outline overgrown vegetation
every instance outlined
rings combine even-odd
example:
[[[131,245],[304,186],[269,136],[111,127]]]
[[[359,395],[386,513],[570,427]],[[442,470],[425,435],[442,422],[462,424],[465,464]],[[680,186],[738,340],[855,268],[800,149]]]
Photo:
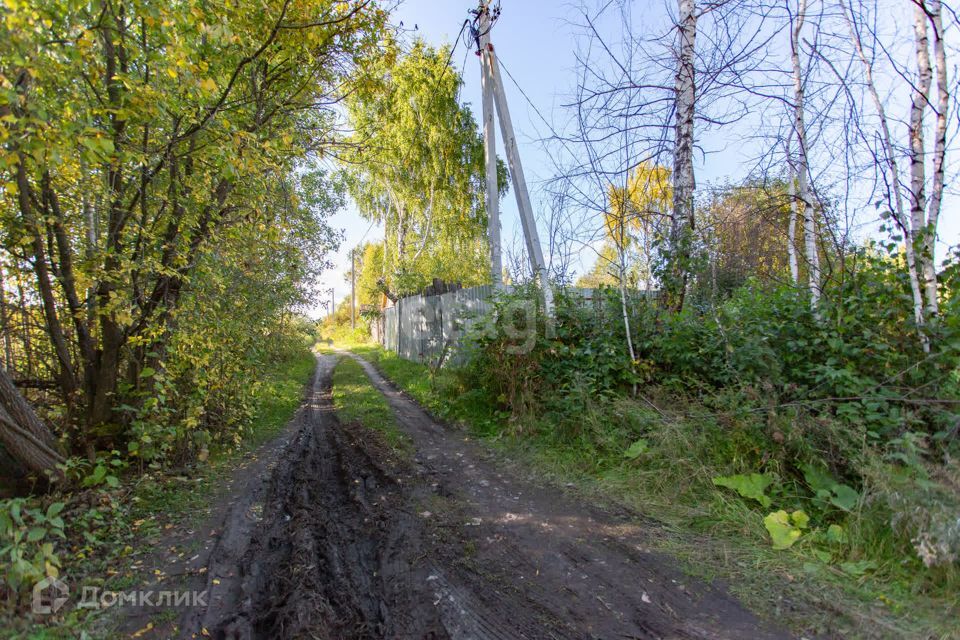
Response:
[[[952,10],[938,1],[838,4],[832,11],[807,10],[807,3],[707,3],[679,0],[672,24],[636,23],[628,1],[585,10],[570,117],[554,132],[549,220],[550,280],[572,282],[572,247],[598,247],[599,260],[580,281],[595,291],[558,293],[554,318],[516,312],[516,301],[537,305],[523,255],[508,256],[507,279],[520,284],[467,339],[468,365],[456,371],[427,367],[370,350],[386,373],[437,414],[467,421],[480,433],[516,444],[539,467],[582,480],[687,532],[709,533],[725,553],[678,543],[671,550],[694,564],[748,577],[739,595],[780,612],[771,589],[755,590],[769,572],[797,602],[814,602],[802,589],[828,588],[821,604],[845,593],[863,601],[855,614],[877,622],[889,634],[951,634],[960,609],[960,252],[936,264],[937,224],[949,191],[955,103],[945,41],[957,30]],[[376,0],[251,3],[37,0],[0,6],[0,471],[0,589],[5,614],[22,612],[22,596],[43,576],[88,576],[136,551],[133,541],[155,531],[156,514],[200,507],[205,493],[196,489],[238,451],[275,434],[293,412],[317,339],[349,343],[366,335],[380,308],[441,278],[470,285],[489,281],[486,186],[505,192],[506,170],[492,157],[485,181],[483,140],[471,111],[460,103],[461,82],[451,48],[404,40]],[[320,332],[300,315],[340,236],[327,222],[350,194],[363,218],[384,226],[384,238],[357,249],[357,328],[348,302],[333,310]],[[711,152],[695,124],[717,129],[745,122],[759,162],[729,187],[697,187],[695,151]],[[396,450],[406,446],[386,404],[354,361],[344,358],[335,369],[333,393],[340,419],[377,429]],[[873,27],[888,11],[895,21],[913,15],[912,43]],[[838,631],[805,608],[785,607],[797,628]],[[879,215],[881,242],[863,239],[862,212]],[[470,28],[479,46],[481,16],[496,22],[501,11],[483,3]],[[319,161],[344,160],[337,175]],[[910,111],[906,128],[890,113]]]
[[[79,631],[87,626],[86,612],[69,605],[54,616],[30,617],[29,604],[17,596],[43,575],[62,575],[72,587],[80,584],[118,590],[138,579],[152,578],[153,567],[142,565],[154,551],[150,543],[174,526],[198,527],[209,512],[213,497],[223,484],[219,481],[239,463],[243,455],[278,435],[300,405],[304,387],[315,368],[315,357],[311,351],[312,335],[289,336],[284,346],[263,361],[246,397],[250,408],[249,416],[236,426],[235,438],[211,444],[209,455],[200,460],[152,466],[142,472],[117,455],[93,469],[76,468],[82,489],[25,498],[6,499],[0,503],[0,540],[5,550],[0,559],[1,615],[8,621],[16,620],[5,627],[3,637],[21,637],[39,624],[57,629]],[[25,561],[10,561],[15,554]]]
[[[235,451],[283,424],[303,382],[281,384],[292,361],[301,361],[317,337],[313,323],[300,315],[313,298],[315,282],[341,238],[328,220],[344,203],[345,186],[317,162],[344,142],[341,113],[331,108],[370,78],[357,70],[359,62],[379,59],[388,13],[373,1],[291,3],[283,0],[225,5],[126,1],[92,4],[58,0],[7,3],[0,7],[0,223],[0,489],[5,500],[0,507],[0,589],[8,614],[39,577],[56,575],[74,559],[87,559],[111,546],[128,519],[137,488],[176,469],[202,479],[215,454]],[[275,417],[262,412],[276,402]]]
[[[438,274],[469,285],[483,283],[487,275],[486,214],[484,208],[483,140],[471,111],[458,100],[463,79],[451,63],[450,47],[433,48],[417,38],[408,48],[393,40],[386,41],[384,56],[368,60],[361,70],[370,78],[347,102],[357,150],[346,165],[347,186],[362,216],[384,225],[384,241],[367,245],[356,256],[359,304],[379,303],[382,295],[408,295],[430,284]],[[501,190],[506,191],[506,168],[499,166]]]

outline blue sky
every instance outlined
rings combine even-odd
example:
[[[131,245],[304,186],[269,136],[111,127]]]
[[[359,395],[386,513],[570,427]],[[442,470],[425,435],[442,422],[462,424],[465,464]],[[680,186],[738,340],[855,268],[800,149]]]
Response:
[[[528,183],[536,209],[538,200],[538,186],[552,176],[552,165],[539,140],[550,134],[548,129],[526,98],[551,122],[563,119],[563,105],[569,101],[575,87],[575,42],[579,28],[570,23],[578,18],[577,4],[561,0],[502,0],[502,14],[491,36],[504,72],[503,77]],[[396,10],[394,20],[408,30],[416,28],[414,34],[436,46],[455,41],[469,9],[476,8],[477,0],[406,0]],[[711,153],[704,159],[698,157],[697,178],[700,184],[741,178],[748,170],[748,162],[755,149],[741,138],[742,130],[710,134],[702,141]],[[332,225],[345,231],[346,240],[334,258],[335,268],[322,274],[322,288],[334,286],[337,302],[349,295],[349,285],[343,277],[349,267],[349,250],[364,240],[382,239],[382,229],[365,221],[351,205],[332,219]],[[464,78],[461,101],[473,110],[477,122],[481,121],[479,59],[459,42],[451,62]],[[940,224],[940,247],[960,243],[960,219],[950,214],[958,199],[947,194]],[[503,247],[521,239],[513,189],[501,203]],[[668,9],[663,0],[640,0],[634,3],[635,21],[662,25]],[[580,263],[587,267],[593,262],[593,255],[585,250]],[[503,157],[502,143],[498,130],[498,154]],[[520,93],[511,76],[522,86],[527,98]]]

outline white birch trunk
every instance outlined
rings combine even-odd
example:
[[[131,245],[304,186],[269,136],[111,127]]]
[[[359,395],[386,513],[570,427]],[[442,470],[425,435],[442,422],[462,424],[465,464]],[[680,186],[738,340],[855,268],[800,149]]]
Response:
[[[800,282],[798,258],[796,248],[796,230],[798,218],[798,209],[796,187],[796,172],[788,146],[788,165],[789,169],[788,180],[788,195],[790,202],[790,212],[788,230],[788,254],[789,264],[792,282],[798,286]]]
[[[793,130],[788,135],[785,147],[785,157],[788,169],[788,196],[790,207],[788,227],[788,242],[787,253],[792,282],[796,285],[800,285],[799,264],[796,247],[796,236],[798,216],[798,211],[796,187],[796,171],[793,159],[792,150]]]
[[[927,245],[925,241],[927,200],[926,195],[926,177],[925,112],[927,108],[932,80],[932,72],[929,51],[927,17],[923,1],[917,1],[914,10],[914,39],[918,78],[913,90],[908,130],[909,134],[910,184],[910,226],[908,241],[912,243],[915,251],[916,268],[922,289],[927,289],[927,275],[933,271],[932,252],[928,255],[926,249]],[[926,306],[929,313],[929,299]]]
[[[673,185],[673,217],[671,223],[671,251],[679,252],[685,228],[693,229],[694,224],[694,213],[693,200],[696,186],[693,162],[695,102],[696,98],[695,71],[695,44],[697,28],[696,0],[678,0],[679,20],[679,41],[675,91],[676,110]],[[686,278],[686,257],[674,254],[671,258],[675,266],[671,275],[676,279],[675,286],[682,288],[677,292],[678,300],[672,302],[678,309],[682,307]],[[676,262],[683,257],[682,263]]]
[[[807,5],[806,0],[800,0],[796,14],[792,21],[791,36],[791,57],[793,72],[794,98],[794,132],[796,136],[798,150],[796,163],[797,185],[800,201],[803,205],[805,250],[811,303],[815,310],[818,305],[821,291],[821,279],[817,235],[817,226],[815,200],[809,182],[808,146],[805,125],[804,111],[805,107],[803,77],[800,59],[800,34],[804,25]]]
[[[619,220],[616,246],[618,259],[619,288],[622,316],[629,356],[631,369],[635,366],[637,358],[632,340],[631,328],[627,298],[627,246],[628,242],[626,213],[628,188],[624,184],[623,195],[623,201],[620,207],[621,219]],[[637,395],[637,384],[636,381],[633,385],[633,394]]]
[[[933,44],[937,91],[933,157],[932,161],[933,177],[929,200],[923,246],[925,258],[924,269],[924,278],[927,314],[932,315],[939,314],[937,286],[937,276],[935,266],[935,243],[944,187],[944,178],[948,111],[950,99],[947,63],[943,39],[942,4],[939,0],[931,0],[927,5],[933,27]]]

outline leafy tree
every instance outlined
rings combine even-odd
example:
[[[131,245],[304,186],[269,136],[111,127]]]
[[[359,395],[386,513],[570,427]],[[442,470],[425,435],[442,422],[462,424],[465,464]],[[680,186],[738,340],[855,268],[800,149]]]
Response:
[[[630,269],[629,254],[632,248],[644,263],[645,269],[644,279],[646,288],[650,288],[655,260],[659,260],[657,249],[664,241],[664,221],[669,214],[673,195],[669,169],[648,163],[642,163],[629,172],[625,187],[609,186],[609,199],[610,209],[605,215],[604,222],[607,238],[617,251],[624,275]]]
[[[350,192],[364,217],[384,224],[386,235],[381,275],[389,290],[402,293],[416,291],[437,277],[472,285],[486,281],[488,254],[485,232],[483,139],[469,110],[457,102],[462,80],[449,63],[449,48],[433,49],[417,39],[407,54],[401,54],[397,43],[389,42],[382,55],[365,64],[366,81],[347,103],[355,133],[348,172]]]
[[[258,296],[275,295],[276,309],[293,300],[290,293],[305,278],[306,245],[317,233],[300,236],[317,183],[290,178],[337,141],[333,103],[340,99],[358,59],[378,49],[386,14],[375,2],[265,0],[259,3],[182,2],[39,0],[29,3],[8,3],[0,15],[0,180],[3,186],[0,240],[10,269],[31,274],[29,298],[42,317],[45,368],[54,378],[63,405],[68,449],[93,452],[97,439],[126,440],[132,417],[117,407],[143,405],[141,392],[159,380],[168,349],[181,330],[177,313],[211,292],[248,304]],[[286,286],[229,290],[242,281],[266,283],[262,272],[250,279],[251,271],[281,266]],[[252,257],[272,249],[269,266]]]
[[[782,182],[760,184],[748,181],[740,185],[727,187],[718,193],[698,211],[698,228],[707,252],[707,260],[694,276],[694,292],[697,297],[714,299],[727,296],[752,277],[770,285],[783,284],[793,281],[790,270],[790,198],[787,185]],[[802,238],[803,220],[799,220],[800,229],[796,235]],[[806,270],[805,261],[798,265]]]
[[[608,241],[603,244],[595,262],[591,269],[576,281],[576,286],[584,288],[615,287],[619,286],[620,275],[618,266],[620,258],[615,244]],[[649,277],[647,269],[647,264],[642,256],[632,247],[627,249],[624,256],[627,266],[624,275],[627,288],[636,289],[644,285]]]

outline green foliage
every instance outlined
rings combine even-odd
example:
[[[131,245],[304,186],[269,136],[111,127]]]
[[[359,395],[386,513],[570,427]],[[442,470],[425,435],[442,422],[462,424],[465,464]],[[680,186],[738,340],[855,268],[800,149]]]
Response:
[[[200,456],[215,441],[237,441],[236,427],[250,418],[256,381],[246,375],[266,365],[281,346],[294,313],[310,298],[312,284],[340,239],[327,220],[343,203],[345,186],[319,168],[318,158],[343,140],[337,112],[317,106],[337,103],[366,80],[357,65],[380,51],[388,13],[376,3],[240,1],[226,5],[190,1],[171,4],[126,0],[104,7],[60,0],[6,3],[0,17],[0,60],[0,258],[4,273],[25,290],[16,324],[38,325],[28,349],[17,345],[13,373],[37,373],[37,360],[56,386],[57,404],[46,412],[69,455],[120,449],[145,466]]]
[[[129,553],[144,551],[157,533],[185,518],[198,519],[211,507],[213,494],[222,486],[222,480],[241,460],[241,456],[274,437],[287,425],[302,402],[304,388],[317,362],[303,338],[285,353],[279,353],[259,372],[251,400],[252,414],[248,421],[236,427],[243,437],[240,445],[212,443],[209,458],[171,469],[150,470],[143,474],[134,474],[118,451],[95,462],[70,457],[63,467],[68,480],[89,487],[73,491],[69,496],[48,498],[20,498],[0,502],[0,596],[0,614],[17,614],[17,606],[25,602],[34,583],[45,575],[67,575],[72,585],[88,580],[120,591],[121,585],[110,582],[119,578],[116,571],[129,566]],[[50,622],[62,635],[64,620],[56,617],[41,620],[23,617],[24,625],[32,624],[35,633],[39,623]],[[123,480],[119,487],[106,479],[112,476]],[[188,526],[193,529],[200,521],[191,521]]]
[[[826,535],[829,542],[837,544],[843,544],[847,542],[847,536],[843,527],[836,524],[831,524],[827,529]]]
[[[765,181],[748,180],[738,185],[731,185],[711,194],[708,201],[697,209],[698,230],[710,255],[709,263],[699,264],[699,271],[694,274],[689,301],[698,307],[728,298],[752,278],[767,283],[788,281],[790,277],[787,247],[791,197],[788,184],[781,180]],[[798,266],[801,281],[807,281],[806,264],[801,259]],[[801,214],[797,222],[796,237],[803,238],[803,220],[801,203]],[[798,246],[797,251],[802,254],[803,248]]]
[[[843,449],[849,427],[839,419],[811,412],[815,407],[788,407],[772,417],[763,398],[736,390],[695,389],[698,397],[648,383],[641,387],[642,398],[633,398],[629,388],[599,397],[573,393],[557,405],[553,399],[534,406],[564,406],[575,415],[564,420],[554,412],[514,415],[503,396],[499,400],[477,384],[482,371],[442,369],[432,378],[426,365],[401,359],[373,345],[353,348],[434,414],[450,421],[465,422],[494,446],[506,448],[536,472],[563,484],[571,483],[600,500],[626,504],[664,524],[665,531],[680,532],[681,541],[670,537],[664,550],[687,559],[689,570],[712,579],[723,574],[747,602],[767,611],[787,598],[806,605],[783,615],[797,628],[835,624],[836,610],[855,611],[854,620],[863,615],[934,635],[944,633],[943,611],[956,611],[960,574],[951,566],[950,541],[960,504],[956,493],[927,459],[923,442],[912,438],[888,451],[918,457],[924,472],[882,459],[873,446]],[[772,511],[753,498],[741,499],[716,486],[713,478],[761,473],[775,480],[763,492],[775,510],[787,513],[787,526],[802,533],[790,551],[774,550],[763,520]],[[829,477],[828,486],[857,483],[861,499],[848,513],[816,495],[802,474],[809,464]],[[648,443],[644,453],[633,460],[623,455],[639,439]],[[845,461],[849,474],[840,482],[838,468],[827,468],[826,461]],[[821,608],[825,597],[835,604],[829,613]],[[513,353],[518,361],[535,353]],[[878,599],[887,605],[878,610]]]
[[[42,578],[47,576],[58,577],[61,561],[56,549],[56,538],[65,539],[65,523],[60,514],[66,505],[62,502],[53,502],[44,509],[22,498],[0,501],[0,592],[7,590],[16,596]]]
[[[802,531],[808,527],[809,517],[802,511],[798,510],[788,514],[784,509],[770,514],[764,518],[764,524],[771,537],[774,549],[781,550],[791,547],[802,536]]]
[[[198,290],[179,317],[183,331],[176,335],[159,372],[151,380],[152,384],[144,390],[144,401],[129,407],[133,437],[127,443],[128,456],[141,468],[157,469],[167,464],[207,458],[211,450],[238,447],[247,435],[246,428],[256,416],[264,394],[270,392],[270,372],[315,341],[314,326],[310,320],[283,312],[282,308],[269,309],[271,301],[266,297],[251,305],[239,307]],[[254,282],[249,282],[251,290],[258,285]]]
[[[811,464],[802,465],[804,478],[817,499],[821,501],[826,501],[844,511],[852,511],[860,499],[859,493],[850,487],[834,480],[825,470],[819,469]]]
[[[925,325],[931,348],[926,354],[913,326],[909,285],[897,258],[873,246],[847,253],[843,268],[827,283],[816,315],[803,292],[750,278],[714,302],[702,295],[680,312],[666,311],[644,296],[631,294],[627,304],[636,360],[629,359],[617,290],[604,290],[587,304],[574,294],[557,294],[557,315],[551,332],[535,317],[536,332],[509,331],[532,323],[509,308],[535,301],[535,293],[521,290],[496,302],[496,322],[481,324],[472,339],[468,364],[459,372],[450,402],[458,404],[460,393],[489,408],[486,417],[477,419],[482,433],[513,435],[557,468],[606,481],[646,511],[692,528],[790,549],[807,564],[832,566],[828,571],[858,578],[873,593],[896,593],[906,602],[915,593],[947,604],[958,586],[960,549],[956,423],[955,405],[960,399],[960,325],[955,316],[960,280],[954,257],[942,269],[942,316]],[[728,500],[716,487],[735,491],[745,499]],[[631,444],[642,441],[642,455],[632,456]]]
[[[736,491],[743,497],[755,500],[764,507],[769,507],[771,504],[771,500],[765,493],[766,490],[772,483],[774,479],[764,474],[753,473],[748,475],[739,474],[737,475],[716,477],[712,479],[713,483],[717,486],[728,488]]]
[[[347,170],[349,189],[363,216],[385,224],[385,240],[380,254],[375,261],[364,260],[363,269],[377,275],[363,275],[363,282],[379,279],[393,292],[404,294],[418,291],[437,277],[469,286],[489,281],[488,252],[486,241],[485,180],[482,137],[469,109],[458,102],[462,78],[449,61],[449,48],[435,49],[417,39],[407,53],[401,55],[398,44],[388,39],[381,55],[365,60],[362,71],[367,79],[350,97],[347,104],[357,145]],[[505,190],[506,176],[503,169],[500,182]]]
[[[623,454],[624,457],[628,459],[635,460],[645,453],[646,453],[649,448],[649,442],[645,439],[641,438],[632,443]]]
[[[604,312],[599,313],[575,294],[569,295],[561,291],[556,296],[556,320],[551,332],[547,331],[541,314],[535,311],[540,300],[535,289],[520,287],[513,294],[503,295],[495,301],[495,321],[478,324],[469,340],[470,362],[464,373],[464,386],[483,389],[495,404],[516,416],[548,414],[559,421],[561,427],[577,430],[576,407],[625,389],[643,375],[642,363],[630,363],[623,337],[622,323],[616,320],[620,292],[610,289],[601,289],[597,303]],[[521,336],[517,339],[504,338],[512,334]]]

